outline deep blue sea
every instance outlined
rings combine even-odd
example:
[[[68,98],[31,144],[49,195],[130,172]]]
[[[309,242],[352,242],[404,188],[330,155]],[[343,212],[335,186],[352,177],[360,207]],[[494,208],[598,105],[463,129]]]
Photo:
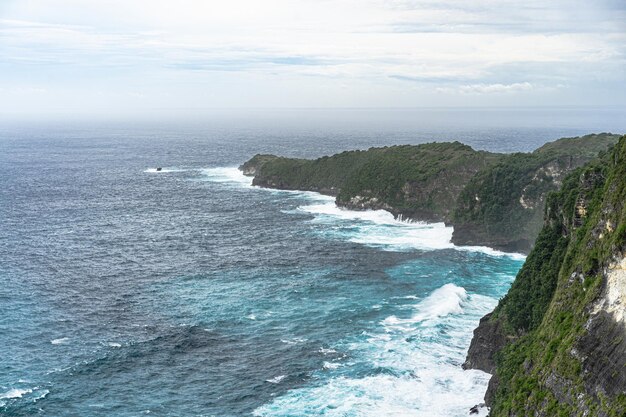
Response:
[[[461,369],[474,327],[506,292],[524,258],[483,248],[456,247],[449,243],[452,230],[442,224],[399,223],[387,212],[354,212],[337,209],[331,198],[312,193],[276,191],[256,188],[235,167],[259,152],[311,158],[347,149],[457,139],[476,148],[497,151],[527,151],[555,138],[612,129],[587,121],[571,126],[566,119],[551,119],[550,128],[538,127],[547,116],[530,125],[519,122],[477,123],[472,115],[444,122],[431,115],[406,119],[407,115],[380,119],[295,113],[287,117],[216,120],[199,123],[71,123],[41,124],[7,123],[0,126],[0,415],[7,416],[343,416],[465,416],[472,405],[482,401],[489,374]]]

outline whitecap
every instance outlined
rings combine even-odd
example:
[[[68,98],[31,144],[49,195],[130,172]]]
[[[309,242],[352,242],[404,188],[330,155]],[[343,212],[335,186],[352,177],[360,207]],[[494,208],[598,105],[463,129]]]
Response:
[[[113,342],[109,342],[108,344],[110,347],[119,348],[122,346],[120,343]]]
[[[252,320],[256,320],[256,316],[253,314],[249,314],[251,315],[246,316],[247,319]]]
[[[43,390],[39,396],[33,399],[33,401],[37,401],[44,398],[48,395],[50,391],[48,390]]]
[[[435,223],[396,219],[393,214],[385,210],[370,210],[358,211],[346,209],[337,206],[332,198],[331,198],[308,205],[300,206],[296,211],[304,212],[315,216],[313,223],[332,224],[337,226],[326,232],[328,236],[390,251],[431,250],[453,249],[462,251],[479,252],[495,257],[509,257],[515,260],[525,260],[525,255],[517,253],[509,253],[482,246],[456,246],[451,242],[453,231],[453,226],[446,226],[443,222]]]
[[[488,247],[484,246],[455,246],[454,248],[461,251],[480,252],[493,257],[506,257],[510,258],[514,260],[523,261],[526,259],[526,255],[521,253],[509,252],[505,252]]]
[[[200,169],[204,180],[219,183],[226,183],[244,187],[252,187],[252,178],[244,175],[237,167],[218,167],[216,168],[208,168]]]
[[[273,384],[277,384],[279,383],[286,378],[286,375],[280,375],[273,378],[269,379],[268,379],[265,381]]]
[[[23,395],[28,394],[32,392],[32,389],[19,389],[15,388],[3,393],[0,394],[0,399],[6,399],[21,398]]]
[[[62,338],[54,339],[49,342],[54,345],[63,344],[67,343],[69,340],[69,338],[68,337],[64,337]]]
[[[351,362],[341,364],[344,371],[340,377],[321,370],[317,378],[323,382],[291,390],[256,409],[252,414],[262,417],[275,417],[299,415],[320,415],[329,417],[352,416],[374,417],[385,416],[446,417],[467,416],[470,407],[481,402],[490,376],[484,372],[475,370],[463,371],[460,365],[464,360],[473,329],[481,316],[494,307],[497,302],[495,298],[468,293],[464,288],[453,284],[447,284],[435,290],[425,298],[414,305],[414,314],[407,319],[393,315],[382,321],[379,328],[362,334],[356,339],[350,339],[345,347],[350,350]],[[350,376],[352,365],[361,368],[367,363],[372,370],[386,370],[390,371],[362,376],[363,372],[357,372]],[[334,366],[335,362],[324,362],[324,369]]]
[[[330,230],[330,235],[336,238],[343,239],[356,243],[392,251],[403,251],[415,249],[428,250],[446,249],[455,247],[450,243],[453,229],[442,223],[432,223],[403,221],[395,219],[390,212],[383,210],[373,210],[359,211],[349,210],[337,207],[334,202],[329,201],[319,204],[315,204],[298,207],[299,210],[316,216],[312,222],[326,224],[339,222],[339,226]]]
[[[295,337],[291,339],[281,339],[281,342],[286,344],[291,345],[302,343],[307,341],[309,339],[299,337]]]
[[[394,315],[385,318],[381,323],[387,332],[396,331],[412,330],[414,324],[430,320],[434,320],[452,314],[459,314],[463,313],[463,303],[467,300],[468,296],[465,289],[450,283],[437,289],[413,308],[418,312],[408,318],[399,318]]]
[[[331,370],[332,369],[336,369],[340,367],[342,365],[339,363],[335,362],[331,362],[325,361],[323,364],[323,368]]]

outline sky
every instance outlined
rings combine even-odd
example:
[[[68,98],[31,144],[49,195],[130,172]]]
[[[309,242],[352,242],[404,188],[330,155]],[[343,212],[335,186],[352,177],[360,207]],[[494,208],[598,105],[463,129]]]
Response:
[[[626,97],[626,0],[447,0],[0,0],[0,115],[107,114],[146,115],[174,112],[198,112],[220,108],[319,108],[581,106],[620,106]]]

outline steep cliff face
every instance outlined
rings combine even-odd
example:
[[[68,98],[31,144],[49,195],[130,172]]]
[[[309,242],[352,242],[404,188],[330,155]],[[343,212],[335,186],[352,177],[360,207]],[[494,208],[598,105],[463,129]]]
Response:
[[[547,194],[560,188],[565,176],[575,169],[595,158],[598,154],[617,142],[619,136],[604,133],[574,138],[566,138],[551,142],[531,153],[519,153],[508,155],[488,169],[483,170],[470,181],[459,197],[453,218],[455,228],[452,240],[457,245],[484,245],[507,251],[529,252],[543,225],[543,215]]]
[[[545,213],[545,223],[534,248],[509,291],[492,313],[483,319],[474,334],[465,367],[495,372],[486,395],[492,416],[626,416],[626,141],[626,137],[622,137],[614,149],[599,160],[575,171],[564,180],[562,190],[548,196]]]

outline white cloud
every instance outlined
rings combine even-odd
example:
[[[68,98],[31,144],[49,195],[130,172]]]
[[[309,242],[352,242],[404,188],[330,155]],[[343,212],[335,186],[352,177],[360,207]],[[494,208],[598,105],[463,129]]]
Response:
[[[229,105],[262,106],[272,103],[278,91],[285,106],[315,106],[329,102],[355,106],[395,104],[399,93],[414,91],[405,105],[429,104],[440,91],[489,96],[495,93],[550,92],[551,82],[575,87],[593,82],[623,86],[626,49],[625,8],[613,7],[608,1],[589,3],[576,0],[548,2],[535,0],[440,1],[428,0],[233,0],[229,1],[171,0],[4,0],[0,8],[0,86],[42,83],[62,101],[76,101],[83,90],[85,98],[94,99],[95,91],[110,91],[110,97],[129,96],[123,92],[142,90],[144,107],[148,101],[158,107],[165,96],[169,105],[223,104],[214,92],[230,90]],[[21,102],[13,97],[0,99],[0,110]],[[372,91],[365,104],[356,87]],[[526,68],[523,74],[509,73],[506,68]],[[242,92],[236,85],[246,85]],[[597,74],[602,67],[602,80]]]
[[[459,87],[459,92],[467,94],[483,94],[504,93],[508,93],[524,91],[529,91],[533,89],[533,85],[528,82],[519,82],[521,83],[503,84],[499,83],[493,84],[481,84],[463,85]]]

